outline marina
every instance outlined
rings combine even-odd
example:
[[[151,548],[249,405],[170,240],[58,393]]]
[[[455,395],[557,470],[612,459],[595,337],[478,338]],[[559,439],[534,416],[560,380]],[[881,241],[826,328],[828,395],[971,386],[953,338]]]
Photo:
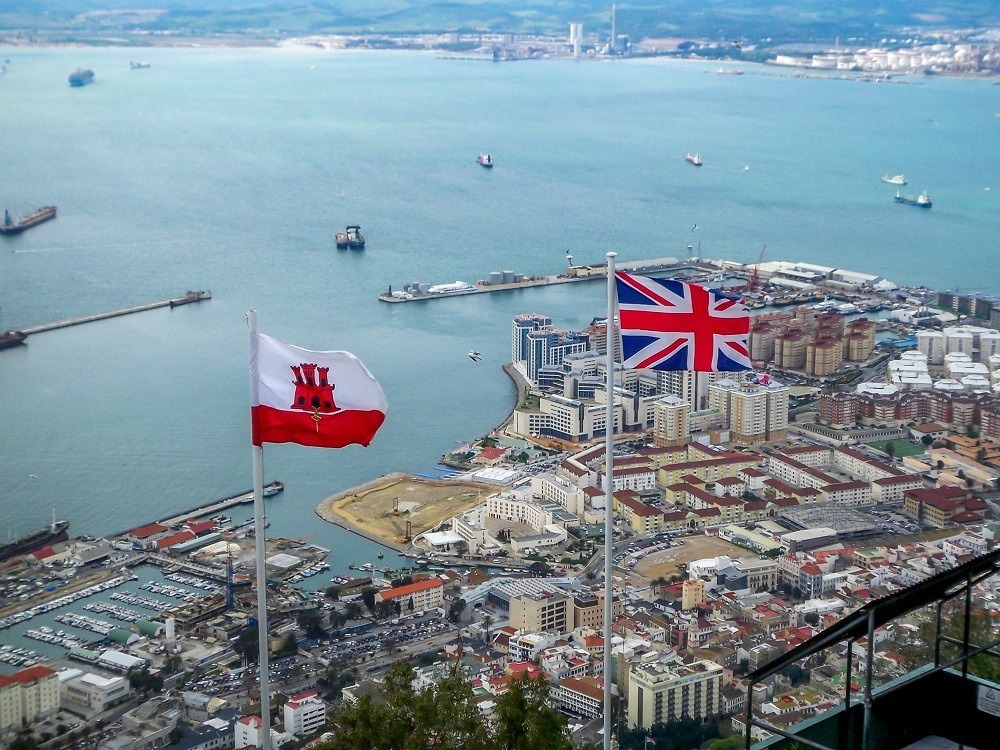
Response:
[[[129,581],[138,579],[136,575],[131,574],[119,576],[52,600],[26,609],[8,617],[0,619],[0,630],[5,629],[38,615],[70,605],[80,600],[122,585]]]

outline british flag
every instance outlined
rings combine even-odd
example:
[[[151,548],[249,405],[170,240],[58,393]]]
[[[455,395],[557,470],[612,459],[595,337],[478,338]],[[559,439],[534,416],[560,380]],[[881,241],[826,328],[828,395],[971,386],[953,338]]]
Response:
[[[685,370],[706,372],[751,370],[747,341],[750,324],[750,311],[741,301],[694,284],[668,279],[644,277],[617,272],[616,282],[623,351],[623,367],[630,369]]]

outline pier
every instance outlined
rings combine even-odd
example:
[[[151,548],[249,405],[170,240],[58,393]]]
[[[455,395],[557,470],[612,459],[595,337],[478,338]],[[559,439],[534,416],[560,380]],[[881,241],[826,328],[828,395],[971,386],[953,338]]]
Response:
[[[207,505],[197,506],[178,515],[157,522],[163,525],[168,526],[176,526],[184,523],[189,520],[213,514],[239,504],[250,504],[253,500],[253,490],[218,500]],[[284,490],[284,485],[279,480],[263,485],[264,497],[270,497]]]
[[[391,290],[378,294],[379,301],[392,303],[415,302],[547,286],[606,278],[606,263],[570,266],[566,273],[546,276],[535,276],[511,281],[501,282],[491,279],[480,280],[473,284],[459,282],[437,286],[429,286],[418,282],[404,285],[403,289],[395,292]],[[617,265],[618,270],[641,274],[685,271],[716,272],[720,269],[690,261],[669,257],[649,260],[622,262]]]
[[[189,291],[180,297],[172,298],[101,313],[77,317],[31,327],[22,328],[18,331],[26,336],[88,323],[165,307],[171,308],[195,302],[211,299],[212,295],[209,291]]]

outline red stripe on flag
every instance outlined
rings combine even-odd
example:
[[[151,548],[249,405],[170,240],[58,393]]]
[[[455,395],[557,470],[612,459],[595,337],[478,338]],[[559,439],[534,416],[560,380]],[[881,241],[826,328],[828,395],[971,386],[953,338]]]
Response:
[[[383,412],[377,411],[346,410],[331,414],[314,415],[310,412],[281,410],[262,405],[252,407],[253,444],[259,446],[265,443],[294,443],[312,447],[339,448],[352,444],[369,445],[386,416]]]

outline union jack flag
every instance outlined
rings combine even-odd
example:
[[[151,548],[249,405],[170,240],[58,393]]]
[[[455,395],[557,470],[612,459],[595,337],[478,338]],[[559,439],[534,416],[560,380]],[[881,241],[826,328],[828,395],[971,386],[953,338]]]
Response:
[[[741,301],[697,285],[669,279],[645,277],[616,272],[616,282],[623,351],[623,367],[631,369],[680,370],[708,372],[751,370],[747,341],[750,324],[750,311]]]

